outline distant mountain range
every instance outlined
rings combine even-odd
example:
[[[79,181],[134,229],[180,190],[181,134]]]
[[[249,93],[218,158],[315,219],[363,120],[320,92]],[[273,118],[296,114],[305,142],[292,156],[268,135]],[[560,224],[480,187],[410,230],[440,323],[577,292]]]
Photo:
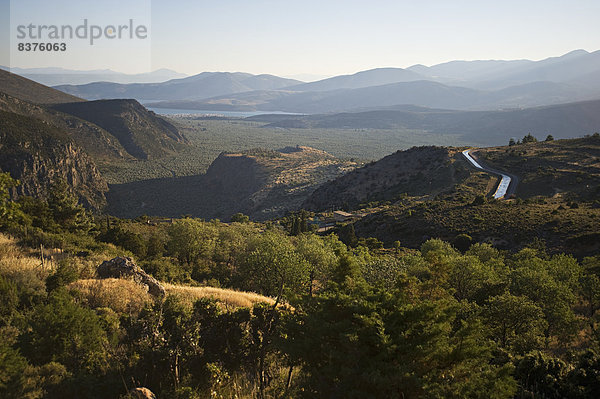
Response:
[[[48,86],[67,85],[80,85],[95,82],[108,82],[125,84],[132,83],[156,83],[186,77],[187,75],[168,69],[161,69],[148,73],[132,74],[128,74],[117,72],[110,70],[90,70],[86,71],[65,69],[61,68],[8,68],[0,65],[0,69],[6,70],[37,82]]]
[[[197,75],[181,79],[176,79],[161,83],[145,84],[123,84],[100,82],[83,85],[71,85],[55,86],[61,91],[88,99],[134,98],[141,101],[156,100],[179,100],[183,99],[192,100],[206,99],[217,96],[234,94],[258,90],[275,90],[302,83],[296,80],[282,78],[271,75],[255,75],[244,73],[214,72],[205,72]]]
[[[301,113],[318,113],[362,110],[409,104],[418,106],[462,110],[491,110],[532,107],[596,99],[600,98],[600,51],[590,53],[582,49],[561,56],[538,61],[521,60],[511,61],[453,61],[429,67],[418,64],[407,69],[395,68],[381,68],[305,83],[269,75],[253,75],[241,73],[207,72],[187,78],[152,84],[136,84],[94,83],[86,85],[57,86],[58,90],[87,99],[114,98],[134,98],[152,103],[153,107],[225,111],[281,111]]]

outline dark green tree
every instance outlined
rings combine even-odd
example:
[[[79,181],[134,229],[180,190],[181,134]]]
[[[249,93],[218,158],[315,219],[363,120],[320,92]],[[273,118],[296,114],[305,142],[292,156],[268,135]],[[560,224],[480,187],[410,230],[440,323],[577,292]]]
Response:
[[[508,349],[516,353],[525,353],[531,350],[542,348],[544,346],[543,342],[544,332],[547,326],[542,309],[526,297],[512,295],[507,293],[493,297],[488,300],[483,309],[483,314],[485,322],[491,332],[491,336],[498,345],[503,348]]]
[[[9,190],[19,185],[20,184],[18,180],[12,179],[9,173],[0,173],[0,227],[6,227],[14,225],[23,219],[24,216],[17,204],[10,199],[10,194]]]
[[[50,189],[48,195],[48,204],[54,220],[61,230],[65,230],[73,232],[79,232],[88,233],[92,226],[92,220],[82,205],[78,204],[78,199],[71,191],[66,181],[60,179],[53,184]]]
[[[529,133],[522,139],[522,143],[525,144],[530,143],[534,143],[538,141],[531,133]]]
[[[56,290],[51,294],[47,304],[38,305],[28,317],[28,327],[20,338],[20,346],[27,358],[31,360],[34,365],[41,365],[53,361],[62,363],[70,370],[85,374],[105,370],[108,365],[106,332],[102,329],[100,320],[94,311],[80,306],[74,300],[65,290]]]
[[[231,222],[238,223],[249,223],[250,221],[250,220],[249,216],[245,215],[242,213],[235,213],[231,218]]]
[[[511,398],[516,389],[511,374],[511,366],[491,366],[491,348],[489,342],[480,332],[482,327],[475,321],[461,325],[457,330],[452,327],[456,314],[456,307],[449,301],[410,301],[399,291],[375,291],[362,285],[333,291],[308,300],[303,304],[301,321],[290,327],[289,351],[306,375],[302,385],[302,397],[385,398],[430,397],[450,397]]]
[[[351,223],[344,225],[340,228],[339,233],[339,239],[345,244],[350,247],[356,247],[358,244],[358,239],[355,233],[354,225]]]
[[[452,243],[455,248],[456,248],[463,253],[467,251],[473,242],[473,241],[472,237],[467,234],[460,234],[455,237],[455,238]]]

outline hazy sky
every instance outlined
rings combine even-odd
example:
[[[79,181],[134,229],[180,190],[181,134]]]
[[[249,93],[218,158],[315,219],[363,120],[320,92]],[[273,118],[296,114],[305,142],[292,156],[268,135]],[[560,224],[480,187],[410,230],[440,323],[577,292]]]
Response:
[[[168,68],[189,74],[205,71],[241,71],[253,73],[268,73],[287,76],[300,74],[337,75],[378,67],[406,67],[418,63],[430,65],[456,59],[541,59],[562,54],[580,48],[590,51],[600,50],[600,0],[419,0],[403,1],[305,0],[301,1],[269,0],[188,0],[148,1],[144,2],[151,8],[151,51],[149,63],[143,55],[130,55],[122,49],[110,54],[110,46],[105,46],[100,56],[72,56],[65,66],[76,65],[82,69],[110,69],[128,72],[144,72],[149,69]],[[107,24],[115,19],[115,15],[128,20],[130,11],[121,8],[130,1],[55,0],[51,2],[26,0],[40,6],[28,8],[32,21],[49,24],[64,19],[66,10],[73,10],[72,4],[85,4],[95,8],[92,17]],[[60,66],[61,58],[38,57],[27,60],[19,58],[19,66],[13,58],[12,66],[34,67]],[[3,31],[1,64],[7,64],[7,0],[1,0],[0,21]],[[72,11],[73,24],[84,18]]]

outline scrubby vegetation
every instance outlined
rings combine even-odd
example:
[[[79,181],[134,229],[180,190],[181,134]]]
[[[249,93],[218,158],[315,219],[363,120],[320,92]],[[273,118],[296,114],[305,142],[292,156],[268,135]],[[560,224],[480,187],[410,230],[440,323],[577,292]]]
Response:
[[[430,238],[417,249],[404,248],[398,241],[389,249],[365,238],[346,245],[335,235],[318,236],[303,229],[289,229],[307,214],[293,215],[285,222],[254,223],[240,214],[232,224],[188,218],[165,220],[143,217],[131,220],[91,216],[74,201],[66,186],[57,185],[48,201],[23,198],[17,202],[10,201],[6,190],[15,183],[5,174],[0,175],[0,300],[0,396],[9,398],[124,397],[131,387],[146,386],[160,397],[180,398],[371,397],[381,398],[438,397],[524,398],[537,397],[594,398],[600,385],[600,336],[599,332],[600,258],[594,255],[580,259],[561,253],[550,254],[538,240],[517,251],[501,251],[466,234],[455,238],[453,244]],[[146,271],[167,284],[167,298],[153,298],[132,280],[97,280],[95,266],[116,255],[131,255]]]
[[[180,150],[175,156],[167,156],[159,159],[134,162],[118,162],[103,163],[99,165],[104,177],[113,184],[158,178],[188,176],[204,173],[216,157],[223,151],[238,152],[260,147],[275,150],[299,144],[320,149],[329,153],[338,158],[372,161],[390,153],[391,149],[405,149],[415,145],[463,145],[472,143],[455,135],[433,134],[420,130],[413,130],[401,128],[393,129],[287,129],[267,127],[267,123],[239,119],[171,117],[171,120],[189,141],[189,147]]]

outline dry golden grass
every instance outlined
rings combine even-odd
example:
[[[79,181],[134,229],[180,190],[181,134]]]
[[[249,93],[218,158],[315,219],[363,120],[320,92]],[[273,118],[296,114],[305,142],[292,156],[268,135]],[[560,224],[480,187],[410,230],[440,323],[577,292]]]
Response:
[[[88,278],[73,282],[67,287],[73,291],[77,291],[82,303],[92,308],[98,308],[107,307],[119,313],[139,313],[143,307],[154,299],[148,293],[146,287],[128,279],[100,279]],[[29,255],[22,249],[17,246],[14,240],[0,233],[0,274],[10,276],[15,280],[28,285],[35,285],[34,289],[45,290],[44,280],[52,271],[47,267],[42,267],[40,259]],[[191,305],[197,300],[203,298],[212,298],[227,307],[251,307],[258,303],[275,304],[274,299],[254,293],[210,287],[194,287],[169,284],[164,284],[168,295],[178,296],[184,303]],[[90,259],[70,259],[84,277],[93,277],[95,266],[104,260],[97,256]]]
[[[45,292],[45,279],[50,273],[49,268],[42,267],[40,259],[30,255],[17,245],[15,240],[5,235],[0,233],[0,275],[6,277],[20,285],[32,291]]]
[[[274,304],[275,302],[273,298],[260,295],[255,293],[238,291],[211,287],[196,287],[175,285],[166,283],[164,285],[168,295],[174,295],[179,297],[182,301],[191,305],[195,301],[202,298],[212,298],[222,303],[226,306],[239,307],[251,307],[258,303],[263,303]]]
[[[152,297],[148,293],[146,287],[131,280],[127,279],[87,279],[75,281],[68,286],[70,290],[78,292],[83,303],[92,308],[101,308],[106,307],[111,309],[118,313],[138,314],[144,307],[144,306],[152,301]]]

